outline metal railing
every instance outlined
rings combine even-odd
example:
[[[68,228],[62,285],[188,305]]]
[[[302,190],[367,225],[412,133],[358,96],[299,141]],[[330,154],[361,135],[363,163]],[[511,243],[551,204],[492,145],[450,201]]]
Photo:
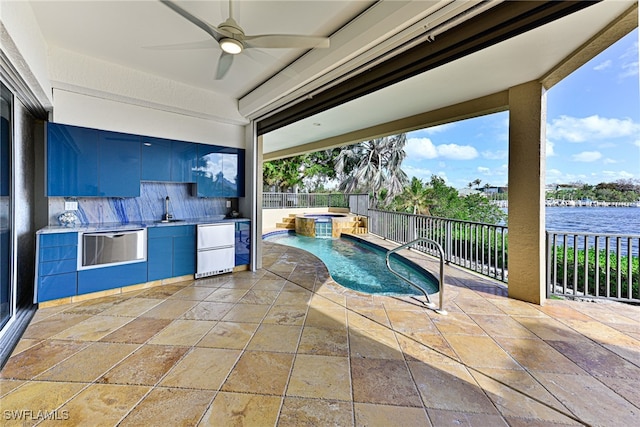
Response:
[[[611,234],[581,233],[562,231],[547,231],[547,272],[547,287],[548,295],[556,295],[591,298],[602,298],[625,301],[640,302],[640,273],[639,268],[640,236],[631,236]]]
[[[427,292],[421,287],[392,269],[390,262],[390,256],[394,253],[406,248],[409,248],[418,243],[426,243],[435,247],[438,252],[440,261],[439,280],[439,308],[435,311],[446,316],[447,312],[443,309],[444,293],[444,252],[441,245],[431,239],[419,238],[388,251],[387,250],[386,259],[386,265],[388,270],[395,275],[423,293],[427,300],[427,307],[433,309],[435,305],[431,300]]]
[[[384,211],[369,209],[369,232],[401,244],[407,243],[420,238],[424,238],[437,242],[444,249],[444,258],[446,262],[466,268],[481,274],[507,283],[507,246],[508,230],[506,226],[488,224],[395,212]],[[434,256],[438,255],[436,250],[431,247],[423,245],[416,245],[415,249]]]
[[[263,209],[307,208],[335,207],[344,208],[350,208],[353,203],[355,209],[354,214],[364,210],[364,216],[368,207],[368,194],[319,193],[263,193],[263,201],[262,205]]]

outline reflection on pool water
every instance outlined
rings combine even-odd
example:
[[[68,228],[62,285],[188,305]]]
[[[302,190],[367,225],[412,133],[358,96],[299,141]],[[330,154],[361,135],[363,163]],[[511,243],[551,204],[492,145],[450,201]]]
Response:
[[[386,295],[421,295],[421,293],[388,271],[385,260],[386,251],[374,245],[346,237],[335,239],[318,239],[292,234],[281,233],[265,236],[263,240],[295,247],[311,252],[324,262],[334,280],[341,285],[354,290],[371,294]],[[430,294],[437,292],[438,288],[437,280],[433,275],[408,261],[394,254],[391,258],[391,264],[393,269],[420,286]]]

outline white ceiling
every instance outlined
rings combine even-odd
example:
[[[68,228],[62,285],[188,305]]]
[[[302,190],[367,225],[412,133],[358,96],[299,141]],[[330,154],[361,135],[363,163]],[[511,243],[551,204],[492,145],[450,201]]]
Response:
[[[164,50],[155,47],[197,42],[209,39],[207,34],[156,0],[66,1],[49,0],[30,3],[45,40],[50,47],[74,52],[216,93],[238,100],[239,112],[253,119],[263,110],[321,80],[323,75],[340,74],[349,61],[356,61],[366,53],[385,49],[394,38],[420,27],[422,21],[444,7],[465,7],[473,2],[445,0],[386,0],[378,2],[367,0],[234,1],[234,17],[248,34],[280,33],[331,36],[332,48],[308,52],[297,49],[251,49],[235,58],[233,66],[223,80],[215,80],[214,75],[220,50],[214,40],[208,49]],[[635,0],[608,0],[540,28],[367,96],[264,135],[264,152],[272,152],[416,114],[502,90],[518,83],[538,78],[633,4]],[[228,5],[226,1],[177,1],[180,5],[194,15],[216,26],[228,17]],[[275,74],[294,61],[285,74]]]
[[[216,42],[206,33],[158,1],[154,0],[133,1],[129,0],[85,0],[79,1],[37,0],[30,3],[48,45],[78,53],[235,98],[241,97],[305,52],[298,49],[251,49],[236,57],[230,71],[223,80],[214,80],[220,50]],[[234,0],[234,17],[248,35],[273,33],[329,36],[369,6],[373,1],[258,1]],[[219,1],[176,1],[179,5],[204,21],[216,26],[228,17],[229,4],[227,0]],[[211,40],[211,48],[162,50],[156,48]]]

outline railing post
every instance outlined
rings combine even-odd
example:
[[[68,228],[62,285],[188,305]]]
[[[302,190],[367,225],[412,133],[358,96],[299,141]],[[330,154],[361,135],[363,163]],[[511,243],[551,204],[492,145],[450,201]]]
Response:
[[[452,259],[452,227],[453,223],[448,221],[446,224],[445,244],[446,250],[446,259],[449,263]]]

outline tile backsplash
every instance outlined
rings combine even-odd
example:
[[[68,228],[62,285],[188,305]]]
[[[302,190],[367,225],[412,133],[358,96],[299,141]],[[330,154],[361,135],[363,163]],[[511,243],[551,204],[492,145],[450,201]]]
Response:
[[[156,182],[141,182],[141,197],[131,198],[112,198],[84,197],[72,198],[78,202],[78,209],[76,213],[82,224],[117,223],[146,222],[160,220],[165,212],[165,198],[169,196],[169,212],[174,218],[183,219],[223,217],[232,209],[226,207],[227,200],[233,200],[233,206],[237,205],[237,199],[213,198],[198,198],[191,195],[191,184]],[[58,216],[65,211],[65,197],[49,197],[49,225],[58,225]]]

